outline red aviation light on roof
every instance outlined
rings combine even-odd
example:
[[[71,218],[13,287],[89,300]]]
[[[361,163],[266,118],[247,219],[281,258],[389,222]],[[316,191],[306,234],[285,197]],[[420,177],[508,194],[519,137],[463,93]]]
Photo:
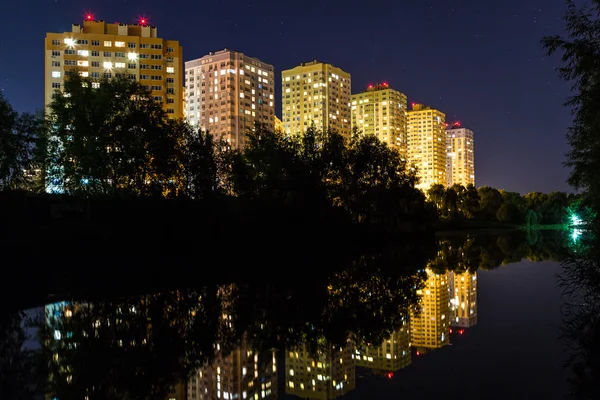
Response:
[[[149,20],[145,17],[140,17],[139,20],[139,24],[143,26],[147,25],[148,21]]]
[[[92,13],[86,13],[85,16],[85,20],[88,21],[93,21],[94,19],[94,17]]]

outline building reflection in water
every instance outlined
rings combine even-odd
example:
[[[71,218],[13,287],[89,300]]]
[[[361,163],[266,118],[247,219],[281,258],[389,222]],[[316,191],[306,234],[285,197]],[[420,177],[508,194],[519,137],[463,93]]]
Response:
[[[449,273],[438,274],[428,268],[426,268],[427,279],[423,288],[416,293],[421,297],[417,312],[411,312],[411,319],[410,323],[411,331],[411,345],[417,349],[418,354],[423,354],[434,349],[437,349],[449,344],[450,322],[450,318]]]
[[[460,333],[477,324],[477,272],[441,272],[432,268],[426,268],[427,280],[417,293],[420,299],[416,309],[400,320],[401,324],[383,342],[357,347],[349,340],[343,348],[322,344],[317,352],[311,352],[305,344],[286,349],[285,360],[285,392],[302,398],[315,399],[335,399],[353,390],[356,384],[356,367],[370,368],[376,374],[388,375],[411,365],[411,348],[416,349],[418,355],[449,345],[451,329],[456,327]],[[213,347],[214,353],[202,367],[192,372],[187,382],[171,386],[167,399],[183,400],[232,399],[276,399],[278,394],[278,369],[275,351],[256,351],[249,342],[246,334],[235,335],[236,304],[235,285],[220,286],[217,296],[220,307],[217,341]],[[46,346],[53,352],[52,361],[56,363],[77,351],[81,343],[99,339],[105,333],[115,345],[105,342],[108,349],[141,348],[146,346],[146,338],[150,338],[151,330],[142,329],[147,320],[140,313],[140,307],[151,303],[142,300],[135,308],[132,304],[117,307],[103,318],[94,317],[89,313],[95,309],[86,304],[58,303],[46,306],[46,325],[53,328]],[[86,316],[75,324],[68,323],[78,314]],[[94,335],[73,335],[83,328]],[[60,378],[69,383],[72,378],[70,374]],[[192,316],[198,307],[191,308]],[[184,319],[181,326],[188,326]],[[59,376],[49,376],[50,380]]]
[[[462,273],[452,272],[449,273],[449,287],[451,291],[450,301],[451,305],[451,318],[450,327],[469,328],[477,324],[477,272],[471,273],[467,271]]]
[[[285,358],[286,366],[286,393],[309,399],[334,399],[347,393],[355,388],[355,365],[353,357],[353,346],[349,345],[345,347],[335,347],[329,346],[324,350],[319,350],[316,355],[312,355],[305,346],[287,350]]]
[[[396,371],[406,367],[411,364],[411,358],[410,325],[407,317],[403,322],[403,326],[394,331],[391,336],[378,346],[366,346],[365,350],[355,349],[355,361],[357,366],[371,368],[375,374],[384,374]]]
[[[243,340],[242,344],[227,354],[222,351],[219,345],[216,346],[216,352],[213,361],[196,371],[188,382],[188,400],[225,399],[277,399],[277,373],[275,352],[269,352],[265,354],[259,354],[248,346],[247,342]]]
[[[237,399],[277,399],[277,370],[276,355],[274,351],[260,353],[251,347],[244,333],[239,344],[229,351],[225,351],[220,343],[213,344],[214,356],[211,360],[206,362],[201,368],[194,372],[188,382],[188,400]],[[219,329],[221,338],[231,338],[234,331],[235,304],[237,284],[221,285],[216,292],[221,311]]]

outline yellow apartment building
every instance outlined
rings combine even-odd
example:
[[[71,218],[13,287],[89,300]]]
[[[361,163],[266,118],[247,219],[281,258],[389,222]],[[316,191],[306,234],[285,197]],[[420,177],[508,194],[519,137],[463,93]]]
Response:
[[[282,72],[282,121],[284,133],[289,134],[302,134],[314,123],[315,127],[324,131],[333,130],[349,139],[351,132],[351,114],[350,110],[351,92],[351,78],[350,74],[332,65],[320,62],[315,60]]]
[[[138,81],[150,92],[153,98],[163,104],[169,118],[183,118],[182,48],[177,41],[158,38],[157,28],[146,24],[144,19],[138,24],[108,23],[102,20],[96,21],[89,15],[82,24],[73,24],[71,32],[55,33],[47,33],[45,40],[45,106],[49,105],[54,92],[63,88],[65,76],[69,71],[77,69],[83,77],[102,78],[124,77]]]
[[[465,186],[471,184],[475,185],[474,154],[474,134],[472,130],[460,127],[460,123],[453,123],[450,128],[446,130],[447,154],[447,184],[450,186],[457,184]]]
[[[185,63],[186,85],[186,119],[190,124],[219,137],[226,141],[234,148],[243,148],[245,141],[246,133],[255,129],[255,122],[263,124],[268,130],[273,131],[275,122],[274,103],[274,67],[257,59],[229,49],[225,49]]]
[[[443,274],[437,274],[427,267],[426,271],[428,278],[423,289],[417,292],[421,299],[419,306],[419,312],[412,312],[410,320],[411,336],[411,345],[422,352],[443,347],[449,343],[450,315],[450,304],[448,284],[449,277],[447,272]]]
[[[353,129],[357,128],[364,134],[369,134],[374,135],[381,141],[386,143],[391,147],[397,149],[406,161],[407,155],[407,96],[396,90],[390,88],[388,83],[384,83],[373,85],[369,85],[365,91],[351,96],[351,125]]]
[[[418,168],[418,174],[420,181],[417,187],[425,192],[434,184],[447,185],[446,160],[447,154],[445,115],[443,112],[421,104],[413,104],[411,109],[408,113],[408,162]]]

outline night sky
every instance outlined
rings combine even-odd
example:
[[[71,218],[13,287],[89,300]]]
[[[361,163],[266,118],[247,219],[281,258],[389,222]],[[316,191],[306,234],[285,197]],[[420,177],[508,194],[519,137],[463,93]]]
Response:
[[[557,78],[558,57],[547,58],[540,44],[542,36],[563,32],[564,0],[524,0],[508,2],[504,0],[404,0],[348,1],[334,0],[306,1],[270,0],[252,1],[114,0],[92,1],[58,0],[15,0],[3,2],[0,14],[0,45],[4,51],[0,61],[0,89],[18,111],[33,111],[43,107],[44,58],[43,53],[45,33],[70,31],[72,23],[81,23],[85,12],[92,12],[96,18],[110,22],[135,23],[142,14],[158,29],[159,37],[180,41],[184,49],[184,60],[190,60],[227,47],[274,65],[276,70],[276,113],[280,116],[280,71],[314,59],[333,64],[352,74],[353,93],[361,90],[369,83],[388,81],[391,87],[405,93],[411,102],[421,102],[443,110],[450,122],[457,120],[475,131],[476,183],[517,192],[571,190],[565,182],[569,171],[561,167],[567,147],[565,133],[571,121],[570,111],[562,106],[570,86]]]

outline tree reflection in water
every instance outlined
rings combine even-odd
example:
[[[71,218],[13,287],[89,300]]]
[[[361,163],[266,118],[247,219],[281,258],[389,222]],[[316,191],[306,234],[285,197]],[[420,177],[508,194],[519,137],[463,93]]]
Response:
[[[600,254],[598,244],[598,234],[589,232],[587,238],[574,243],[573,255],[563,262],[563,272],[560,279],[566,301],[563,310],[562,338],[570,348],[572,355],[567,364],[571,371],[570,381],[575,397],[585,399],[600,399]]]
[[[40,324],[42,351],[38,352],[45,369],[34,369],[24,361],[19,369],[43,374],[46,395],[60,399],[184,399],[221,398],[277,398],[278,377],[285,376],[285,391],[306,397],[334,398],[355,388],[355,367],[367,367],[379,374],[389,374],[411,364],[411,347],[422,353],[447,345],[451,334],[460,334],[477,323],[477,269],[492,268],[523,258],[542,259],[561,259],[559,236],[539,236],[534,244],[512,234],[509,238],[495,235],[452,237],[438,240],[437,246],[409,243],[390,249],[364,254],[345,267],[324,269],[322,274],[306,276],[300,271],[290,271],[289,280],[278,282],[261,281],[205,286],[116,299],[56,303],[45,306],[45,318]],[[35,382],[35,378],[24,373],[1,376],[2,390],[11,390],[17,378]],[[285,374],[278,375],[277,354],[285,354]],[[16,324],[4,325],[3,342],[9,343],[7,332],[17,332]],[[32,360],[29,354],[17,352],[26,360]],[[427,331],[436,332],[429,338],[422,334]],[[13,343],[13,351],[21,346]]]

